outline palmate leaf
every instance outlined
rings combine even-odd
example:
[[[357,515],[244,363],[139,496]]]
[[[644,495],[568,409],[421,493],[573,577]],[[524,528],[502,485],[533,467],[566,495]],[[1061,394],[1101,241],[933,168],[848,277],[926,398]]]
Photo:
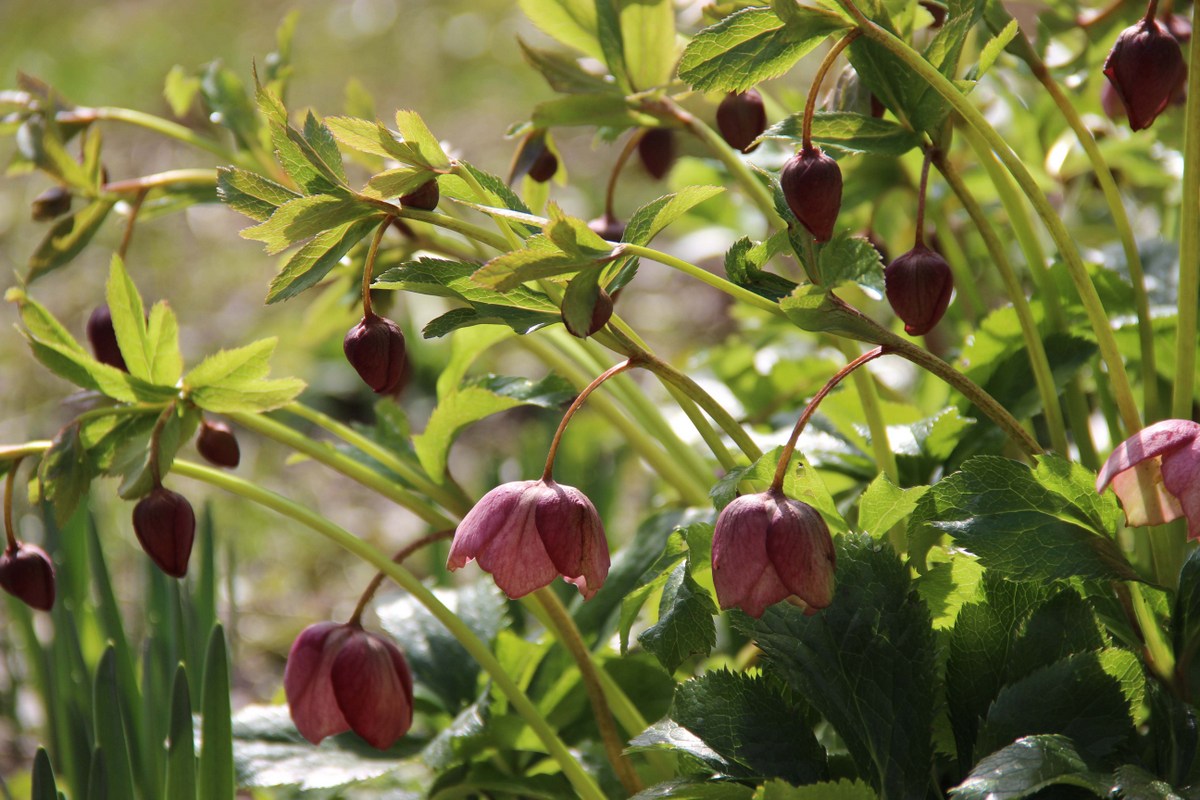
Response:
[[[323,231],[301,246],[289,259],[277,275],[272,279],[266,299],[267,305],[289,299],[318,284],[340,261],[377,223],[372,218],[353,222]]]
[[[369,204],[344,197],[326,194],[319,194],[292,200],[281,206],[264,223],[241,230],[240,235],[244,238],[264,242],[268,254],[276,254],[319,233],[371,216],[382,216],[378,210]]]
[[[234,167],[222,167],[218,169],[217,188],[218,198],[223,202],[239,212],[260,222],[266,221],[278,207],[301,196],[300,195],[256,173]]]
[[[223,350],[205,359],[183,377],[183,394],[198,407],[216,413],[259,412],[281,407],[295,398],[305,387],[304,382],[294,378],[267,379],[269,360],[278,340],[274,337],[231,350]]]
[[[520,0],[520,9],[540,30],[561,43],[591,57],[602,60],[604,56],[597,37],[596,9],[593,0]]]
[[[917,133],[893,121],[851,112],[816,112],[813,118],[811,135],[814,143],[835,153],[869,153],[878,155],[899,156],[921,146],[921,139]],[[786,140],[799,144],[802,139],[802,114],[794,114],[768,127],[761,137]]]

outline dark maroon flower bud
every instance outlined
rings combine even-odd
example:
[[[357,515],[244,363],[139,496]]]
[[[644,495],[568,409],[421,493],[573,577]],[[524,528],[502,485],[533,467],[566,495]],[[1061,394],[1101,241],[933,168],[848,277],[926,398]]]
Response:
[[[625,223],[613,216],[606,214],[588,222],[588,227],[594,232],[606,240],[612,242],[619,242],[624,235],[626,227]]]
[[[602,523],[592,502],[579,490],[547,479],[506,483],[488,492],[458,524],[450,550],[447,565],[450,570],[457,570],[473,559],[492,576],[497,586],[511,598],[516,599],[547,585],[560,575],[578,588],[584,599],[590,599],[604,582],[610,568],[610,557]]]
[[[767,120],[763,100],[760,93],[756,89],[751,88],[742,93],[728,93],[716,110],[716,120],[718,129],[727,144],[731,147],[743,152],[750,152],[756,147],[755,140],[766,130]]]
[[[289,653],[284,679],[285,693],[293,721],[301,734],[315,745],[328,736],[352,730],[376,749],[388,749],[411,728],[413,712],[413,682],[410,670],[400,650],[389,640],[354,625],[326,622],[308,626],[295,641]]]
[[[38,195],[31,204],[31,216],[34,221],[48,221],[70,212],[73,197],[63,186],[53,186]]]
[[[1186,77],[1186,67],[1179,44],[1164,25],[1153,19],[1145,19],[1121,32],[1105,62],[1104,74],[1113,85],[1126,109],[1131,129],[1135,131],[1149,127],[1171,101],[1173,96]]]
[[[197,441],[197,449],[201,456],[214,465],[231,469],[236,468],[240,461],[240,449],[237,439],[230,427],[222,422],[210,422],[205,420],[201,426]]]
[[[873,93],[870,94],[869,103],[870,113],[873,118],[882,118],[886,110],[884,104]]]
[[[905,332],[912,336],[919,336],[928,333],[941,319],[949,303],[953,289],[953,277],[950,267],[943,257],[923,244],[917,244],[914,248],[892,261],[885,270],[885,290],[889,303],[899,318],[905,323]]]
[[[546,146],[537,156],[532,163],[527,174],[533,180],[540,183],[544,183],[552,179],[558,170],[558,160],[554,153]]]
[[[186,575],[195,532],[195,516],[191,505],[183,496],[160,485],[140,500],[135,507],[133,514],[133,522],[135,533],[143,549],[163,572],[173,577],[182,578]]]
[[[406,207],[429,211],[435,210],[440,200],[440,190],[436,179],[431,179],[413,191],[400,197],[399,201],[402,207]]]
[[[666,176],[674,162],[676,157],[675,137],[672,130],[665,128],[651,128],[644,133],[639,140],[637,150],[643,166],[649,175],[656,180],[660,180]]]
[[[126,364],[118,344],[110,310],[107,304],[102,304],[94,309],[89,318],[86,328],[86,336],[92,348],[95,358],[102,363],[107,364],[123,371],[127,371]]]
[[[594,305],[592,309],[592,315],[588,323],[587,329],[583,331],[576,330],[572,325],[570,320],[566,314],[562,315],[564,325],[571,334],[579,338],[587,338],[593,335],[605,326],[611,317],[614,309],[614,300],[604,289],[600,288]]]
[[[843,183],[840,169],[835,161],[815,146],[810,149],[803,149],[789,160],[782,169],[780,177],[782,191],[790,210],[819,243],[832,239],[834,225],[840,210]]]
[[[919,5],[929,12],[933,19],[930,27],[934,29],[940,28],[944,25],[947,15],[947,6],[933,0],[919,0]]]
[[[55,600],[55,571],[50,557],[40,548],[31,544],[18,542],[15,549],[6,550],[0,557],[0,587],[32,608],[43,611],[50,611]]]
[[[736,607],[758,619],[768,606],[785,599],[796,598],[808,609],[815,610],[827,607],[833,599],[836,553],[828,527],[818,512],[807,504],[788,498],[777,490],[737,498],[720,513],[715,528],[712,545],[713,582],[721,608]]]
[[[366,384],[379,394],[388,394],[400,385],[406,360],[405,341],[399,326],[391,320],[369,313],[345,335],[343,346],[345,356]]]

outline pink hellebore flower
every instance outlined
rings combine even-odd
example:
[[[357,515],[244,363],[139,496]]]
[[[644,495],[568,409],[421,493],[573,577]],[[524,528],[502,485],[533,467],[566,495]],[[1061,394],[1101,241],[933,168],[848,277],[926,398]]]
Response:
[[[503,484],[487,493],[458,525],[451,547],[447,567],[455,571],[474,558],[482,569],[492,574],[497,586],[511,598],[518,598],[547,585],[559,575],[577,587],[585,599],[590,599],[604,582],[611,564],[602,521],[591,501],[578,489],[543,479]]]
[[[1124,509],[1128,525],[1133,527],[1162,524],[1183,517],[1187,518],[1189,539],[1200,539],[1200,424],[1186,420],[1166,420],[1148,426],[1123,442],[1109,456],[1097,478],[1096,487],[1100,493],[1111,483]]]
[[[390,641],[353,625],[325,622],[308,626],[295,641],[289,653],[284,678],[285,693],[293,721],[301,734],[315,745],[328,736],[352,730],[376,749],[387,749],[411,728],[413,712],[413,681],[407,664],[399,649]]]
[[[809,505],[788,498],[775,489],[766,492],[737,498],[722,511],[717,520],[713,541],[713,578],[719,604],[724,609],[736,606],[752,617],[759,618],[770,604],[795,596],[811,610],[825,608],[831,603],[834,590],[835,550],[828,527],[818,512]]]

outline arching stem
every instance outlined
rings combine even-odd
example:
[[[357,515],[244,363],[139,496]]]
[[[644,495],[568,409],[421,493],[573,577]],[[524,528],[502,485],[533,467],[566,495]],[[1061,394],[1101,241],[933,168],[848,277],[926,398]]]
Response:
[[[608,369],[584,388],[568,408],[559,424],[550,446],[544,471],[542,477],[542,481],[551,481],[553,465],[562,436],[570,419],[586,400],[588,396],[606,380],[634,366],[635,362],[632,358]]]
[[[13,498],[15,486],[15,477],[23,457],[18,457],[12,463],[5,479],[5,493],[3,509],[3,516],[5,528],[7,545],[6,552],[10,554],[15,553],[19,546],[15,533],[13,518]]]
[[[811,131],[816,101],[821,86],[826,75],[839,55],[862,33],[861,29],[855,28],[848,33],[831,48],[825,56],[818,68],[806,101],[802,123],[802,151],[812,151]]]
[[[383,222],[378,226],[372,239],[364,265],[361,290],[364,320],[368,320],[375,316],[373,312],[370,293],[370,287],[373,280],[374,265],[382,238],[391,223],[393,218],[389,216],[384,218]]]
[[[353,627],[361,627],[361,618],[367,606],[373,598],[388,575],[384,572],[379,570],[364,590],[347,624]],[[400,550],[392,557],[392,562],[401,566],[407,558],[415,552],[435,542],[452,538],[455,530],[451,529],[429,534],[411,543]]]

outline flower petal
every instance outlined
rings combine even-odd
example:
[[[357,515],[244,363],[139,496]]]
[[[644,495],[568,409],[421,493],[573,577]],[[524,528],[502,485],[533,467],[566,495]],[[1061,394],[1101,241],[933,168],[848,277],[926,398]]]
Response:
[[[1113,450],[1097,477],[1096,488],[1099,493],[1120,473],[1130,469],[1140,463],[1187,445],[1200,437],[1200,424],[1185,420],[1172,419],[1164,421],[1148,426],[1124,441]]]
[[[408,731],[412,722],[412,687],[410,674],[401,654],[394,644],[361,630],[355,630],[341,648],[332,664],[331,683],[339,707],[352,730],[374,747],[386,750]]]
[[[505,483],[488,492],[468,513],[459,524],[455,532],[448,558],[447,567],[451,570],[459,569],[485,549],[488,544],[517,508],[526,489],[537,481]]]
[[[818,609],[827,607],[832,601],[835,587],[834,575],[836,560],[835,549],[828,527],[818,512],[806,503],[780,498],[776,500],[776,510],[766,535],[766,548],[770,562],[791,594],[798,596],[809,608]]]
[[[603,584],[610,566],[610,556],[602,522],[593,504],[580,490],[570,486],[563,486],[550,481],[545,486],[554,493],[541,492],[536,513],[538,531],[551,559],[566,581],[576,586],[585,599],[590,599]]]
[[[341,643],[349,634],[349,629],[343,624],[328,622],[310,625],[297,637],[290,650],[284,674],[284,688],[291,715],[298,731],[314,745],[326,737],[349,730],[350,726],[339,709],[333,690],[331,679],[331,668]]]
[[[1177,499],[1165,488],[1161,456],[1143,461],[1128,469],[1115,475],[1112,479],[1112,486],[1120,501],[1126,517],[1127,526],[1134,527],[1163,524],[1179,518],[1184,512]]]
[[[500,524],[494,529],[490,538],[483,542],[475,556],[480,567],[491,574],[496,584],[509,598],[516,599],[549,584],[559,573],[538,534],[535,519],[538,493],[531,491],[524,491],[515,505],[510,506],[500,518]]]
[[[713,578],[719,604],[724,609],[737,607],[754,617],[760,617],[766,607],[788,596],[790,592],[779,579],[769,561],[766,546],[767,532],[773,512],[772,504],[764,493],[737,498],[722,511],[717,520],[713,541]]]
[[[1200,539],[1200,438],[1195,438],[1188,446],[1164,455],[1162,459],[1162,468],[1163,484],[1176,500],[1187,520],[1189,539]]]

